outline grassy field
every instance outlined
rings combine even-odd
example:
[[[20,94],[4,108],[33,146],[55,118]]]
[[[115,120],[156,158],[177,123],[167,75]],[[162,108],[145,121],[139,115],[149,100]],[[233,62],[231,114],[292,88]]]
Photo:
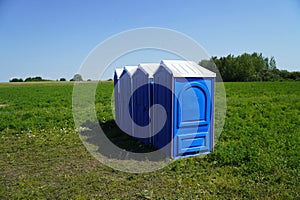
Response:
[[[10,83],[0,83],[0,199],[94,199],[249,199],[300,199],[300,193],[300,90],[300,82],[265,82],[263,83],[225,83],[227,99],[227,112],[225,126],[219,141],[215,147],[215,151],[204,158],[190,158],[177,160],[165,168],[152,173],[133,174],[117,171],[105,166],[96,160],[87,152],[74,128],[72,112],[72,93],[73,85],[69,83],[14,84]],[[103,126],[118,132],[114,124],[110,106],[113,87],[112,82],[106,82],[98,85],[95,103],[99,120]],[[139,144],[134,142],[130,145]]]

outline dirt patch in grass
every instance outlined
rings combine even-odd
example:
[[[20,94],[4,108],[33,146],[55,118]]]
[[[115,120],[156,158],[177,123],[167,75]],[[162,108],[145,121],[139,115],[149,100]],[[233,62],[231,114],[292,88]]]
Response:
[[[3,107],[9,106],[6,104],[0,104],[0,108]]]

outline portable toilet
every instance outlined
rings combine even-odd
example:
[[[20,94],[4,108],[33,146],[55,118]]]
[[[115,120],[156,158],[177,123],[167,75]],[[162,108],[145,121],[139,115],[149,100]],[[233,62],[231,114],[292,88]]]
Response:
[[[151,133],[152,129],[151,125],[152,113],[150,113],[150,108],[153,103],[153,76],[154,72],[158,69],[160,63],[146,63],[144,64],[139,64],[138,68],[132,76],[133,94],[133,114],[132,118],[134,123],[133,127],[134,131],[134,136],[138,139],[146,144],[151,144]]]
[[[154,104],[159,104],[164,107],[166,114],[166,120],[161,130],[153,137],[153,145],[164,152],[172,158],[177,158],[209,153],[213,150],[214,126],[214,87],[216,74],[206,69],[191,61],[169,60],[163,60],[154,75]],[[156,112],[154,112],[154,129],[159,129],[155,126],[161,126],[163,116]]]
[[[119,86],[119,112],[120,114],[118,120],[119,118],[119,125],[120,129],[129,135],[133,136],[133,125],[132,121],[131,116],[133,112],[133,107],[131,99],[133,90],[132,85],[132,76],[135,72],[137,70],[137,66],[125,66],[123,71],[118,81],[120,85]]]
[[[120,120],[119,121],[120,111],[119,102],[120,94],[119,96],[120,90],[120,86],[119,79],[123,71],[123,68],[116,68],[114,72],[114,98],[115,114],[115,120],[117,125],[119,126]]]

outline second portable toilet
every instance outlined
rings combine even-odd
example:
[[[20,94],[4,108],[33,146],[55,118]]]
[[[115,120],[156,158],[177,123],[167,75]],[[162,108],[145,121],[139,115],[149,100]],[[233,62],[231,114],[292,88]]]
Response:
[[[158,69],[159,65],[158,63],[146,63],[144,64],[140,64],[135,72],[132,76],[133,94],[133,112],[132,118],[134,123],[133,127],[134,136],[146,144],[151,144],[151,134],[152,130],[151,123],[152,113],[150,113],[150,108],[153,103],[153,76],[154,72]]]
[[[161,119],[165,116],[154,111],[154,130],[159,129],[156,127],[161,126],[162,121],[166,120],[162,128],[153,138],[153,144],[156,148],[160,149],[172,158],[177,158],[191,156],[208,153],[213,150],[214,126],[214,87],[216,74],[206,69],[191,61],[169,60],[163,60],[154,75],[154,104],[159,104],[164,107],[166,114],[166,119]]]

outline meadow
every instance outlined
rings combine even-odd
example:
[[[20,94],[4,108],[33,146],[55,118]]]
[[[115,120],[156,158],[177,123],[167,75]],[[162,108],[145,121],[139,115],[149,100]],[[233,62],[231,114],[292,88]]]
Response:
[[[0,199],[132,199],[273,199],[300,199],[300,82],[247,82],[225,83],[227,106],[226,120],[223,131],[215,148],[214,152],[203,158],[195,157],[177,160],[166,167],[151,173],[132,174],[114,170],[100,163],[87,151],[80,139],[78,133],[74,128],[74,124],[72,112],[72,97],[73,83],[45,82],[41,83],[0,83]],[[124,148],[134,148],[140,143],[121,133],[114,123],[111,106],[111,100],[113,89],[113,82],[103,82],[98,84],[95,103],[97,112],[97,116],[102,126],[111,132],[114,141],[120,140]]]

